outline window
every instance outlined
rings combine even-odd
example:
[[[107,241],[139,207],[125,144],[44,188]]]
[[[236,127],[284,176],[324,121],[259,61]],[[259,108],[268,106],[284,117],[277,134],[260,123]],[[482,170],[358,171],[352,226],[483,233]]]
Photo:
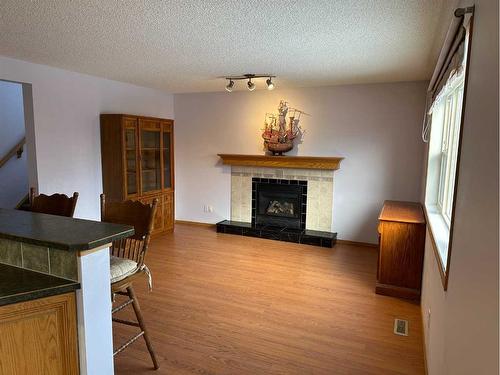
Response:
[[[470,37],[469,27],[470,23],[462,18],[457,21],[456,30],[451,40],[444,43],[448,46],[442,52],[443,59],[442,64],[437,67],[429,86],[427,115],[424,121],[423,139],[429,142],[426,181],[425,204],[429,231],[434,247],[445,290],[447,286],[449,267],[450,244],[453,227],[453,220],[460,147],[463,106],[466,76],[467,71],[466,66]]]
[[[450,77],[435,99],[429,112],[432,116],[429,146],[429,155],[427,176],[426,197],[425,203],[429,224],[433,238],[440,260],[442,271],[446,270],[448,254],[450,230],[453,213],[453,205],[460,134],[464,86],[465,68]]]
[[[432,126],[442,130],[441,137],[440,174],[438,184],[438,193],[437,204],[439,212],[449,228],[451,223],[453,200],[457,161],[461,119],[463,96],[464,76],[462,73],[461,76],[457,77],[443,91],[443,98],[436,103],[444,113],[443,118],[439,118],[439,123],[432,122]]]

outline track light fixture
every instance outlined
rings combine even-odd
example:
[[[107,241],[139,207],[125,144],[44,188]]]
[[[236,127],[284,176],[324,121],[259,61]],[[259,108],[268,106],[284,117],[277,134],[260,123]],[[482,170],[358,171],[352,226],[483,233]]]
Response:
[[[251,91],[255,90],[256,87],[255,84],[251,81],[251,77],[248,81],[247,86],[248,86],[248,90]]]
[[[247,85],[249,91],[255,91],[256,86],[252,79],[259,78],[269,78],[266,80],[267,88],[268,90],[272,90],[276,87],[272,79],[276,77],[275,75],[265,74],[244,74],[239,76],[233,76],[219,77],[225,79],[229,81],[225,88],[227,92],[232,92],[234,87],[235,81],[240,80],[248,80]]]
[[[228,83],[225,88],[227,90],[225,91],[232,92],[234,85],[234,81],[231,79],[229,79],[229,83]]]
[[[273,82],[272,81],[271,77],[269,77],[266,81],[268,91],[269,90],[273,90],[275,86]]]

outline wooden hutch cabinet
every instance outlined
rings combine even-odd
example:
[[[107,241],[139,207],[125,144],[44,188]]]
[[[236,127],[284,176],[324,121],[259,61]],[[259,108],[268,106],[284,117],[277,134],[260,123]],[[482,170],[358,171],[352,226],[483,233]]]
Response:
[[[101,126],[101,146],[103,189],[108,201],[138,200],[144,203],[151,203],[156,197],[159,201],[153,228],[153,234],[174,230],[174,165],[173,142],[173,120],[121,114],[102,114],[100,118]]]

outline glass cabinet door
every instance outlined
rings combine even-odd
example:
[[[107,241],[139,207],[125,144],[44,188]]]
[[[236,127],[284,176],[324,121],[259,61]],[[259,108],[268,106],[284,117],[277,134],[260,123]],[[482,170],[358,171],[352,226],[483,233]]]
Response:
[[[141,132],[141,176],[142,192],[148,192],[157,190],[161,190],[161,159],[160,136],[161,132],[156,130],[147,130],[143,129]]]
[[[137,156],[136,133],[135,128],[125,128],[125,137],[126,167],[126,195],[132,195],[138,193],[137,175]]]
[[[164,179],[164,188],[172,188],[171,173],[171,132],[163,132],[163,151],[162,149],[163,157]]]

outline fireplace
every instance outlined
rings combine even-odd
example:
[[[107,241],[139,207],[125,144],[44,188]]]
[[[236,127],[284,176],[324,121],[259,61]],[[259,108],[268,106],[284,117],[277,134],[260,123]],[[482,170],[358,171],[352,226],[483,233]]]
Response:
[[[307,181],[277,179],[257,178],[252,178],[252,221],[254,224],[271,226],[294,229],[305,229],[307,196]]]
[[[331,248],[335,244],[337,233],[332,232],[333,184],[334,170],[338,169],[338,165],[322,165],[322,157],[313,165],[310,158],[292,157],[259,157],[269,161],[269,165],[261,166],[252,164],[253,160],[246,161],[247,165],[231,165],[231,215],[229,220],[223,220],[217,223],[216,228],[219,233],[248,236]],[[293,164],[296,160],[310,163],[306,165],[296,164],[297,170]],[[278,165],[287,161],[286,168]]]

